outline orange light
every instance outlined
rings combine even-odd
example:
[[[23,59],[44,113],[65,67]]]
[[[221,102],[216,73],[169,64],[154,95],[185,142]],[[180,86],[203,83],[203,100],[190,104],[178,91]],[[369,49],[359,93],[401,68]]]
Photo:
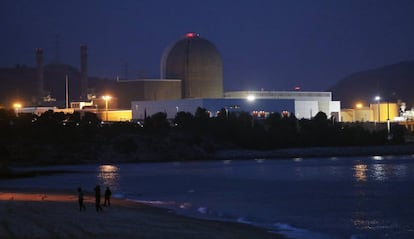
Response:
[[[107,101],[111,99],[111,96],[107,95],[104,95],[103,97],[102,95],[102,100],[103,98],[106,102]]]
[[[20,103],[14,103],[13,106],[13,108],[17,109],[22,108],[22,104]]]
[[[363,106],[363,104],[361,103],[357,103],[356,106],[357,109],[361,109]]]

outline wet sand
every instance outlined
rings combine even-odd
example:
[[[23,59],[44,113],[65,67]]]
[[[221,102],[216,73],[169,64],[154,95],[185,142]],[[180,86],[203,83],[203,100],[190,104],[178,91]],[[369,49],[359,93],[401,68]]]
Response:
[[[103,212],[95,212],[94,198],[85,196],[86,211],[79,212],[76,192],[72,194],[51,192],[51,193],[0,192],[0,238],[111,238],[174,239],[178,238],[185,239],[280,239],[285,238],[274,233],[270,233],[263,229],[239,223],[223,222],[195,219],[177,215],[170,211],[134,202],[118,199],[112,199],[110,207],[103,207]]]

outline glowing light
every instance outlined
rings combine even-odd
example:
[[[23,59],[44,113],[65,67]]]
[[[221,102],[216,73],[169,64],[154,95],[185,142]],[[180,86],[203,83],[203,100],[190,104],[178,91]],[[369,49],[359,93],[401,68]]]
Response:
[[[107,95],[104,95],[103,97],[102,95],[102,100],[103,98],[106,102],[107,101],[111,99],[111,96]]]
[[[298,85],[296,86],[295,86],[294,90],[296,91],[300,91],[301,89],[302,88]]]
[[[248,95],[247,98],[248,102],[249,100],[250,102],[255,100],[255,96],[253,95]]]
[[[363,104],[361,103],[357,103],[356,106],[357,109],[361,109],[363,106]]]
[[[384,159],[384,157],[382,156],[372,156],[373,161],[374,160],[378,160],[379,161]]]
[[[377,101],[381,100],[381,97],[379,96],[375,96],[375,100]]]
[[[186,34],[186,38],[194,38],[199,36],[200,35],[193,32],[190,32]]]
[[[104,95],[103,97],[102,95],[102,99],[106,100],[105,101],[105,109],[106,117],[106,121],[108,121],[108,102],[111,98],[112,97],[108,95]]]
[[[14,103],[13,106],[15,110],[16,116],[17,118],[19,115],[19,109],[22,108],[22,104],[20,103]]]
[[[20,103],[14,103],[13,106],[16,110],[17,109],[22,108],[22,104]]]

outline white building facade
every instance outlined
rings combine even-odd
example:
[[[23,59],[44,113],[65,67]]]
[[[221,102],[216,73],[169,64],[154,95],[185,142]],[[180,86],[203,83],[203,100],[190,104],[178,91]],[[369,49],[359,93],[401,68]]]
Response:
[[[257,117],[264,117],[271,113],[286,113],[293,114],[299,119],[310,119],[315,116],[318,112],[323,112],[329,117],[334,117],[338,122],[341,118],[340,101],[332,101],[332,96],[331,92],[315,92],[293,91],[236,91],[234,92],[226,92],[224,98],[212,99],[183,99],[171,100],[149,101],[132,101],[131,106],[133,120],[140,120],[159,112],[163,112],[167,114],[167,118],[171,119],[175,117],[176,113],[182,111],[194,114],[198,107],[204,108],[210,112],[210,116],[215,116],[222,108],[229,112],[248,112]]]

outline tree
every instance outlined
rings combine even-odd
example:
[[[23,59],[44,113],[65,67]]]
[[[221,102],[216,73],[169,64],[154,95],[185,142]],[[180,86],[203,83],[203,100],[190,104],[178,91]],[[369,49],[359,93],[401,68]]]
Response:
[[[193,127],[194,125],[194,117],[191,113],[182,111],[181,111],[177,113],[173,121],[173,122],[175,126],[180,128],[189,129]]]
[[[170,127],[170,125],[167,119],[167,114],[163,112],[158,112],[147,118],[144,122],[144,127],[148,129],[165,129]]]
[[[86,111],[84,114],[84,115],[81,120],[81,123],[82,125],[97,126],[99,125],[101,121],[95,113],[90,112]]]

